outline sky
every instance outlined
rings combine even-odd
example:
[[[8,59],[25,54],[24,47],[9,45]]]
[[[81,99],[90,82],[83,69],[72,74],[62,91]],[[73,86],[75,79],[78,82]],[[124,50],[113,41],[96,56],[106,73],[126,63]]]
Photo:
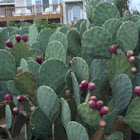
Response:
[[[137,10],[140,14],[140,0],[130,0],[129,8],[130,12]]]

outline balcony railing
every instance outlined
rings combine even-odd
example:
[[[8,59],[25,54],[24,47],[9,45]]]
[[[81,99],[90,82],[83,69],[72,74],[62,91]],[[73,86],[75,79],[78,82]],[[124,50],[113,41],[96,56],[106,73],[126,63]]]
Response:
[[[54,5],[43,5],[33,6],[35,5],[31,6],[17,7],[8,7],[0,8],[0,17],[5,17],[20,16],[25,16],[38,15],[57,14],[62,14],[62,5],[60,4],[56,4]]]

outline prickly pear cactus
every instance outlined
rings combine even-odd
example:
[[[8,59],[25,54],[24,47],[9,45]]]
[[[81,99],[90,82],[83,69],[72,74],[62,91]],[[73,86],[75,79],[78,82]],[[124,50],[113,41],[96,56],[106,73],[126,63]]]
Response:
[[[101,25],[107,20],[113,18],[118,18],[118,19],[120,18],[120,14],[118,10],[113,4],[105,2],[101,2],[97,4],[94,10],[93,16],[92,17],[95,25],[99,26],[103,26]]]
[[[0,52],[0,80],[13,80],[16,75],[16,65],[14,57],[9,53],[6,51],[1,49]]]
[[[55,120],[58,116],[60,112],[60,102],[55,92],[50,88],[46,86],[41,86],[37,91],[37,101],[38,99],[39,106],[41,109],[45,114],[51,122],[54,122]]]
[[[92,28],[88,30],[83,34],[81,44],[82,42],[82,48],[84,53],[89,56],[93,58],[110,58],[111,56],[111,52],[110,54],[109,47],[110,47],[112,43],[112,39],[110,34],[104,29],[100,27],[95,27],[93,28]]]

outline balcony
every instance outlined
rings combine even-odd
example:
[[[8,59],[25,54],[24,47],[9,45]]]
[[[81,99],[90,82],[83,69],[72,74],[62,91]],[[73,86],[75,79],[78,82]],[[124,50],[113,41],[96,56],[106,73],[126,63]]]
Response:
[[[54,5],[43,5],[33,6],[35,5],[31,6],[17,7],[4,7],[0,8],[0,22],[5,22],[10,20],[11,21],[29,20],[33,20],[33,22],[35,18],[38,17],[42,19],[46,19],[46,17],[49,19],[60,19],[60,22],[62,22],[62,5],[60,4],[56,4]]]

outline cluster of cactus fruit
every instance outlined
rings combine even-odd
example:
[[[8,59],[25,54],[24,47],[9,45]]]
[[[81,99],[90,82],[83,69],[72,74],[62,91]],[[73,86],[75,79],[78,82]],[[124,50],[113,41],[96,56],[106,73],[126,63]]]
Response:
[[[5,120],[0,127],[0,135],[2,139],[19,139],[20,134],[24,133],[26,140],[32,139],[47,140],[53,139],[58,140],[91,140],[96,139],[101,140],[123,139],[125,140],[134,139],[131,134],[135,132],[140,134],[140,122],[138,118],[140,117],[140,60],[140,40],[139,36],[140,32],[140,15],[131,15],[127,10],[121,18],[119,12],[115,5],[107,2],[100,2],[91,8],[91,13],[92,25],[89,20],[81,19],[72,28],[68,27],[63,24],[54,31],[45,28],[39,34],[35,23],[29,27],[18,28],[8,27],[0,30],[0,119]]]

